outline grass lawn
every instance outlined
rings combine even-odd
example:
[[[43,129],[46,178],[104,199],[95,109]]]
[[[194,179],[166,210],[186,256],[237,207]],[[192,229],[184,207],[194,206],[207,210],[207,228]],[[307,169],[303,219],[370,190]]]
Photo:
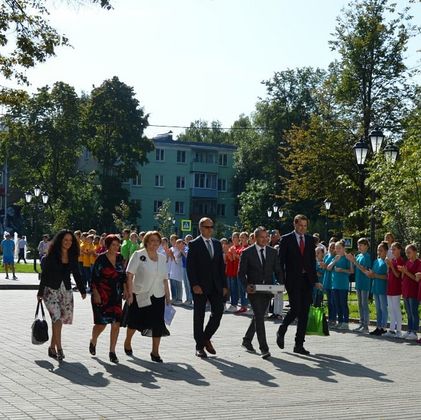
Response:
[[[35,273],[33,266],[33,262],[25,264],[23,263],[15,264],[15,272],[18,273]],[[1,263],[0,269],[0,273],[5,273],[4,265],[2,264]],[[40,266],[38,262],[37,265],[37,270],[40,271]]]

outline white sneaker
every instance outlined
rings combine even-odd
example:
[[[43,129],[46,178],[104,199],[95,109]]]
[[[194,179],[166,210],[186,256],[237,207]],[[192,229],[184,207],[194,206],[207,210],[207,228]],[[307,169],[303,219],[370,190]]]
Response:
[[[340,329],[343,330],[349,330],[349,324],[347,323],[343,323],[342,322],[341,327]]]
[[[411,334],[408,330],[407,332],[403,334],[401,338],[403,339],[407,339],[410,335]]]
[[[362,334],[369,334],[369,328],[367,327],[363,327],[363,329],[361,331]]]
[[[401,331],[396,331],[395,338],[397,338],[401,339],[402,338],[402,334]]]
[[[238,306],[230,305],[227,309],[228,312],[236,312],[238,308],[236,307]]]
[[[360,324],[357,328],[353,329],[354,332],[360,332],[364,329],[364,325]]]
[[[418,337],[416,333],[412,332],[411,332],[406,339],[407,340],[411,341],[415,341],[418,340]]]
[[[394,331],[390,330],[388,331],[382,336],[390,338],[394,338],[396,337],[396,333]]]

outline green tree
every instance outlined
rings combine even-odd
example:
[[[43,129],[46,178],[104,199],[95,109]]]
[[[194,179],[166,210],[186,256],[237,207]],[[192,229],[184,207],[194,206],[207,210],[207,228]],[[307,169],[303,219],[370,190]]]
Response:
[[[122,182],[136,175],[137,165],[147,162],[146,154],[153,149],[153,143],[145,137],[143,133],[148,124],[147,117],[135,96],[133,88],[120,81],[116,76],[111,79],[105,81],[98,87],[93,89],[86,103],[83,116],[84,137],[88,146],[99,165],[97,173],[101,187],[100,204],[102,211],[101,217],[105,227],[111,228],[113,223],[112,214],[116,206],[122,201],[128,202],[128,190],[122,186]]]
[[[181,141],[220,144],[229,143],[230,138],[228,133],[222,129],[222,124],[218,121],[212,121],[209,126],[208,121],[201,120],[196,120],[190,124],[190,127],[185,130],[185,132],[179,135],[177,140]]]
[[[83,146],[80,133],[80,101],[73,87],[61,82],[56,82],[52,88],[46,87],[40,88],[32,97],[26,97],[25,101],[12,107],[6,119],[9,130],[1,145],[3,152],[8,158],[11,174],[10,179],[12,187],[20,191],[30,190],[38,183],[49,195],[47,216],[54,230],[69,225],[71,220],[71,208],[84,206],[80,201],[78,192],[83,184],[88,181],[88,177],[77,169],[78,160],[81,154]]]
[[[171,200],[167,199],[163,201],[162,206],[158,210],[154,218],[158,224],[158,229],[160,233],[164,236],[168,238],[173,232],[174,227],[172,222],[173,220],[173,215],[170,210],[171,206]]]
[[[273,205],[273,188],[269,182],[264,180],[252,179],[247,183],[244,191],[239,196],[239,216],[243,229],[251,231],[260,225],[267,225],[268,220],[267,209]]]

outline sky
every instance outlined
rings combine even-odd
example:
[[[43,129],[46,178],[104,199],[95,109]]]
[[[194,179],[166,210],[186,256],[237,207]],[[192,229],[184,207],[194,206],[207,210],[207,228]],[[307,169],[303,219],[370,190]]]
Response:
[[[336,18],[347,1],[341,0],[112,0],[114,9],[110,11],[101,10],[98,6],[75,6],[71,0],[50,0],[50,23],[69,38],[73,48],[60,48],[56,56],[28,72],[32,84],[30,90],[59,81],[73,85],[78,92],[88,92],[103,81],[114,76],[134,88],[137,98],[149,117],[149,124],[187,126],[196,119],[220,121],[224,127],[230,127],[240,114],[251,114],[259,97],[265,97],[265,90],[260,81],[270,79],[275,71],[305,66],[326,68],[335,57],[328,44],[335,29]],[[408,65],[421,64],[421,37],[411,42],[408,54]],[[416,23],[421,24],[421,2],[412,7]],[[150,128],[145,132],[149,136],[167,132],[170,128]],[[398,4],[405,5],[408,1],[398,0]],[[174,133],[181,132],[173,128]]]

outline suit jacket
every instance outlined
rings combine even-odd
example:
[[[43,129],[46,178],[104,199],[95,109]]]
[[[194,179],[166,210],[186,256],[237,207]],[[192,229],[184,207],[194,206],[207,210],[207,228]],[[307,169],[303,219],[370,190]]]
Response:
[[[265,265],[263,266],[259,257],[257,247],[254,245],[245,249],[241,254],[239,268],[238,276],[246,288],[247,284],[274,284],[273,275],[278,283],[283,283],[283,274],[281,270],[279,258],[277,250],[269,246],[266,246],[266,252]]]
[[[223,288],[227,288],[227,283],[225,273],[225,265],[223,255],[222,247],[220,242],[212,238],[212,242],[214,251],[213,259],[211,257],[202,236],[198,236],[198,237],[189,242],[189,247],[186,264],[188,278],[192,288],[197,285],[201,287],[204,293],[207,294],[216,291],[221,294],[223,293]]]
[[[290,233],[282,236],[279,251],[279,255],[281,267],[284,274],[285,284],[288,290],[294,288],[302,278],[304,273],[306,273],[308,278],[309,286],[313,286],[318,281],[316,269],[315,244],[314,239],[311,235],[304,235],[305,245],[304,255],[302,255],[294,231]]]

